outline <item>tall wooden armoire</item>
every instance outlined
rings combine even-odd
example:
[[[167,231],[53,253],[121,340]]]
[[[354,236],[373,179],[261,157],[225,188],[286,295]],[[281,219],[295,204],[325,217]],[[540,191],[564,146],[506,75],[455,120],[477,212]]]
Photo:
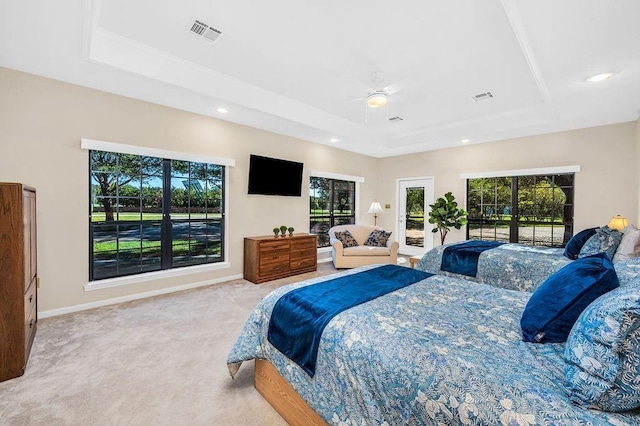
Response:
[[[36,216],[36,189],[18,183],[0,183],[0,382],[23,375],[35,335],[37,322],[37,261]]]

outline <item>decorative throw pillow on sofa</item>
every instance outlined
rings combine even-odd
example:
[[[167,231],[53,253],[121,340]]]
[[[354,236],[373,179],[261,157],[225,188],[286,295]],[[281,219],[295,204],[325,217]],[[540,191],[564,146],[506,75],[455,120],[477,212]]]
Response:
[[[640,286],[625,286],[617,289],[599,298],[587,307],[576,322],[568,338],[565,348],[565,386],[572,401],[581,406],[607,411],[620,412],[640,408],[640,331]]]
[[[578,256],[579,258],[592,255],[597,253],[604,252],[612,259],[621,241],[622,235],[619,231],[612,229],[606,226],[596,229],[596,234],[589,238],[582,247]]]
[[[391,236],[392,232],[388,232],[383,230],[373,230],[367,239],[364,244],[366,246],[385,247],[390,236]]]
[[[358,243],[353,236],[348,230],[346,230],[342,232],[339,231],[335,233],[336,238],[343,243],[343,248],[354,247],[359,245]]]
[[[605,253],[599,253],[595,255],[580,258],[566,265],[549,277],[533,294],[527,303],[521,318],[522,335],[524,341],[533,343],[562,342],[566,341],[572,327],[579,316],[588,305],[600,296],[618,287],[619,281],[612,263]]]
[[[565,247],[564,256],[572,260],[577,259],[580,252],[582,248],[588,239],[596,233],[596,227],[586,229],[573,236],[569,241]]]
[[[640,230],[630,225],[623,232],[622,238],[613,258],[614,263],[640,256]]]

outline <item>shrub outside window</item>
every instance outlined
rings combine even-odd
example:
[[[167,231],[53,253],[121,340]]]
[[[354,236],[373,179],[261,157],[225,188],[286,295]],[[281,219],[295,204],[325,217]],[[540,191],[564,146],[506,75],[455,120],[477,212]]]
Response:
[[[467,180],[467,208],[468,214],[467,239],[481,239],[554,247],[564,247],[573,234],[574,196],[574,173],[564,174],[478,178]]]

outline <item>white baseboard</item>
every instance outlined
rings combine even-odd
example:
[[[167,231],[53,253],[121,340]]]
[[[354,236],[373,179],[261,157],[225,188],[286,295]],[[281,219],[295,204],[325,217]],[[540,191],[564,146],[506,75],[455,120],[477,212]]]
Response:
[[[125,302],[142,299],[155,296],[172,293],[181,291],[220,283],[237,279],[243,279],[243,274],[230,276],[204,281],[172,287],[155,290],[114,298],[56,309],[44,311],[38,313],[38,318],[47,318],[86,310]]]
[[[329,258],[325,258],[319,259],[318,258],[317,263],[324,263],[331,262],[332,260],[332,259],[330,256]]]

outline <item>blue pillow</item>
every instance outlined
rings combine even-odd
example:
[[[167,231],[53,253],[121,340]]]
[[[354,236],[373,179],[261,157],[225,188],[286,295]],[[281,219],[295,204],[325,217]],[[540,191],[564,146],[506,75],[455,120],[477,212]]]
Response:
[[[606,411],[621,412],[640,408],[640,331],[640,288],[636,286],[623,286],[599,298],[586,308],[576,322],[568,337],[564,352],[565,366],[565,386],[572,401],[581,406]]]
[[[564,256],[572,260],[577,259],[580,252],[583,246],[586,242],[591,236],[595,235],[597,227],[586,229],[573,236],[569,241],[565,247]]]
[[[604,227],[596,229],[596,234],[590,237],[585,243],[581,249],[578,258],[592,255],[598,253],[605,252],[612,260],[621,241],[622,235],[621,233],[614,229],[608,228],[608,226],[604,226]]]
[[[619,281],[612,262],[605,253],[599,253],[594,255],[580,258],[565,266],[552,275],[533,293],[524,310],[521,320],[523,340],[527,342],[540,343],[550,342],[554,343],[566,341],[571,329],[581,313],[588,305],[600,296],[618,287]]]

